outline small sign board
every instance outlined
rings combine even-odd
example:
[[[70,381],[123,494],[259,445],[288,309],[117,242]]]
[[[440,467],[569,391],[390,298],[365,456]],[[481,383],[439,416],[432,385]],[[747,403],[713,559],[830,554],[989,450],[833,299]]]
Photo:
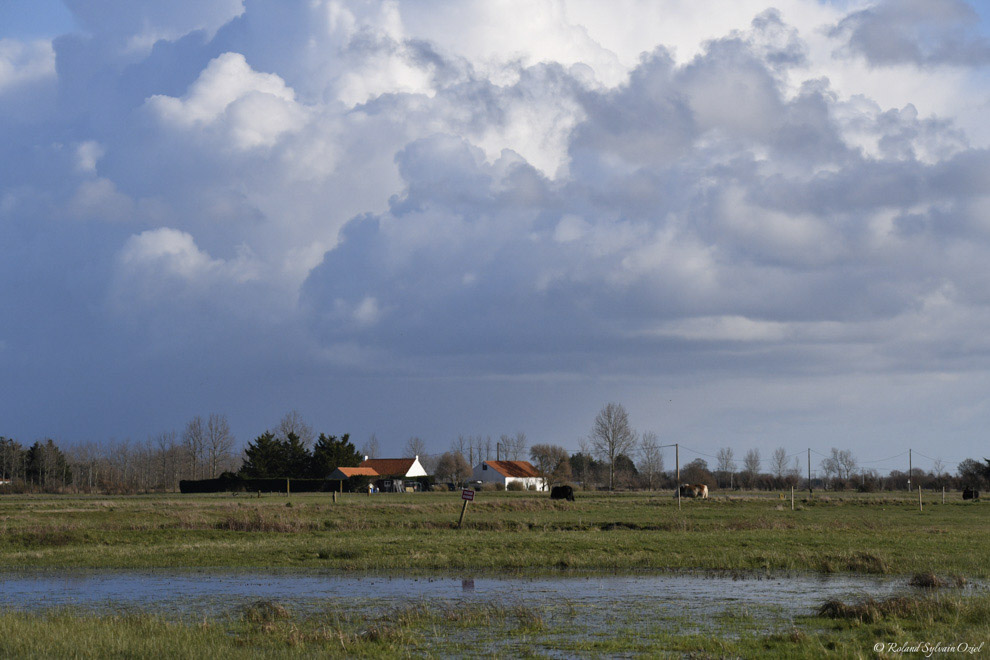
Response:
[[[462,499],[468,501],[473,501],[475,493],[475,491],[470,489],[462,489]]]

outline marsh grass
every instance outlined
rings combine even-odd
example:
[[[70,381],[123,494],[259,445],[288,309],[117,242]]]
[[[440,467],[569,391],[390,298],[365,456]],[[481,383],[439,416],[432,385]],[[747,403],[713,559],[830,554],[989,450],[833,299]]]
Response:
[[[714,616],[717,635],[690,617],[680,620],[658,615],[647,602],[602,605],[438,602],[419,600],[381,609],[356,609],[335,601],[314,612],[295,612],[279,602],[260,601],[241,609],[237,615],[175,622],[156,614],[100,615],[67,609],[36,613],[0,612],[0,657],[33,658],[71,657],[80,658],[225,658],[476,657],[784,657],[788,658],[871,657],[877,642],[966,641],[975,645],[990,638],[990,595],[967,596],[942,594],[847,603],[828,601],[816,615],[778,618],[779,626],[750,611],[739,617],[731,610]],[[593,629],[573,623],[577,614],[596,623]]]
[[[492,570],[680,570],[857,572],[881,575],[922,573],[990,578],[990,547],[985,541],[990,505],[952,500],[917,511],[917,498],[858,494],[808,499],[802,511],[778,510],[779,499],[750,495],[719,496],[711,501],[687,501],[678,509],[676,499],[661,493],[578,493],[577,502],[553,501],[544,495],[526,492],[481,493],[469,508],[462,530],[456,526],[461,504],[458,493],[432,493],[365,496],[347,494],[334,505],[325,494],[273,495],[249,498],[226,495],[160,495],[112,497],[13,495],[0,497],[0,566],[21,567],[316,567],[344,570],[454,570],[465,568]]]

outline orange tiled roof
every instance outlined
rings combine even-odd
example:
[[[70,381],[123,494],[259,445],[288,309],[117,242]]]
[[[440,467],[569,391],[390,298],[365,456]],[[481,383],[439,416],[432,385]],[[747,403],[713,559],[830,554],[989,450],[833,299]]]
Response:
[[[532,465],[527,461],[485,461],[489,466],[504,476],[509,477],[539,477],[538,473]]]
[[[368,459],[362,462],[359,467],[373,469],[378,475],[385,476],[405,476],[412,467],[416,459],[414,458],[400,458],[398,459]]]
[[[333,474],[340,473],[345,477],[360,476],[378,476],[378,472],[371,468],[365,467],[338,467]]]

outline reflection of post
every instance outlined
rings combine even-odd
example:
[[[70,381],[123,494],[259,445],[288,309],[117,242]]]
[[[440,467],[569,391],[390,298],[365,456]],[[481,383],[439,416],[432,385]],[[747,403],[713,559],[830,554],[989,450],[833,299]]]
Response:
[[[469,500],[464,498],[462,509],[458,523],[458,528],[460,528],[462,524],[468,504]]]

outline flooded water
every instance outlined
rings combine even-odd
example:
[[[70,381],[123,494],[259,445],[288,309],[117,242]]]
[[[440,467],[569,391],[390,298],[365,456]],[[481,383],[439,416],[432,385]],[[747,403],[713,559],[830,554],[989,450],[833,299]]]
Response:
[[[306,609],[331,603],[359,610],[372,610],[418,600],[543,604],[567,603],[576,608],[596,610],[639,608],[678,616],[711,615],[727,611],[770,610],[795,615],[810,614],[829,598],[852,600],[870,596],[877,598],[914,591],[903,577],[800,575],[749,577],[714,576],[705,574],[648,574],[537,576],[464,575],[453,577],[361,575],[308,571],[241,571],[204,569],[200,570],[96,570],[0,572],[0,608],[29,610],[65,606],[103,610],[136,609],[161,612],[181,612],[194,616],[223,613],[260,599],[274,600]]]

